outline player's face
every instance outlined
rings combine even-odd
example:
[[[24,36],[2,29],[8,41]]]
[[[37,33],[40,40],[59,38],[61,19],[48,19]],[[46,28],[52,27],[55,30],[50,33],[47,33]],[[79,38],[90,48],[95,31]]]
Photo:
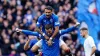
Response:
[[[83,37],[85,37],[85,30],[80,30],[80,35]]]
[[[51,16],[52,12],[51,10],[45,9],[45,13],[47,18]]]
[[[50,29],[46,29],[46,32],[50,37],[52,34],[53,29],[49,28]]]

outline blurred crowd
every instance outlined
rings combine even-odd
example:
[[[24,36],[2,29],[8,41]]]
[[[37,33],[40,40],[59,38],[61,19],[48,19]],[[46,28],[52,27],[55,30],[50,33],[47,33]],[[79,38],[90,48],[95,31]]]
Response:
[[[78,0],[0,0],[0,34],[1,32],[0,37],[0,56],[7,55],[12,56],[16,55],[21,56],[27,56],[27,51],[24,51],[23,47],[25,43],[27,40],[28,36],[25,35],[20,33],[16,33],[15,30],[16,27],[23,29],[34,31],[35,27],[36,29],[36,24],[38,17],[42,14],[43,14],[45,7],[48,6],[48,5],[53,7],[54,9],[54,13],[58,15],[59,16],[59,20],[61,25],[60,24],[60,29],[64,29],[69,27],[73,25],[77,19],[77,6]],[[64,35],[60,37],[66,37],[64,38],[63,38],[66,43],[71,49],[71,53],[77,56],[84,56],[84,51],[83,47],[79,42],[77,34],[77,31],[76,30],[72,32]]]

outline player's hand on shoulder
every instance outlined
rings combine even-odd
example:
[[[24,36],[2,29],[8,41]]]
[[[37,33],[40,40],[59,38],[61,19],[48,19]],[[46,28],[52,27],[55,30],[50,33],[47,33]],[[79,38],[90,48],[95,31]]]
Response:
[[[52,46],[52,41],[48,40],[50,41],[47,41],[48,46]]]
[[[53,42],[50,38],[47,42],[48,46],[52,46]]]
[[[18,28],[16,28],[15,31],[17,32],[21,32],[22,30]]]

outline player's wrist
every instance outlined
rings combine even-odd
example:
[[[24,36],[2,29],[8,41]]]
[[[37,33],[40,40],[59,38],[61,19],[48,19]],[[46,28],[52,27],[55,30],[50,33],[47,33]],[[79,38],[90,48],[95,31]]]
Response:
[[[22,32],[22,29],[19,29],[20,32]]]
[[[51,38],[50,36],[49,40],[53,40],[52,36]]]
[[[45,33],[43,33],[42,36],[45,36]]]

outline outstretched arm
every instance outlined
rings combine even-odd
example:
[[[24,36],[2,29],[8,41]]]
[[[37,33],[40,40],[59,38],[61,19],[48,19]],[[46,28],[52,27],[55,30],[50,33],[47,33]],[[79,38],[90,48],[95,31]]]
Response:
[[[39,36],[41,35],[37,32],[33,32],[28,30],[24,30],[17,28],[16,27],[16,32],[21,32],[27,35],[30,35]]]
[[[73,26],[73,27],[68,28],[63,30],[61,30],[58,32],[62,35],[70,32],[76,30],[74,29],[78,29],[77,28]]]
[[[38,32],[34,32],[27,30],[22,30],[22,34],[23,33],[27,35],[30,35],[39,36],[39,33]]]
[[[79,29],[76,27],[80,25],[80,23],[76,22],[77,23],[73,26],[69,28],[62,30],[61,30],[58,32],[62,35],[68,33],[77,29]]]

